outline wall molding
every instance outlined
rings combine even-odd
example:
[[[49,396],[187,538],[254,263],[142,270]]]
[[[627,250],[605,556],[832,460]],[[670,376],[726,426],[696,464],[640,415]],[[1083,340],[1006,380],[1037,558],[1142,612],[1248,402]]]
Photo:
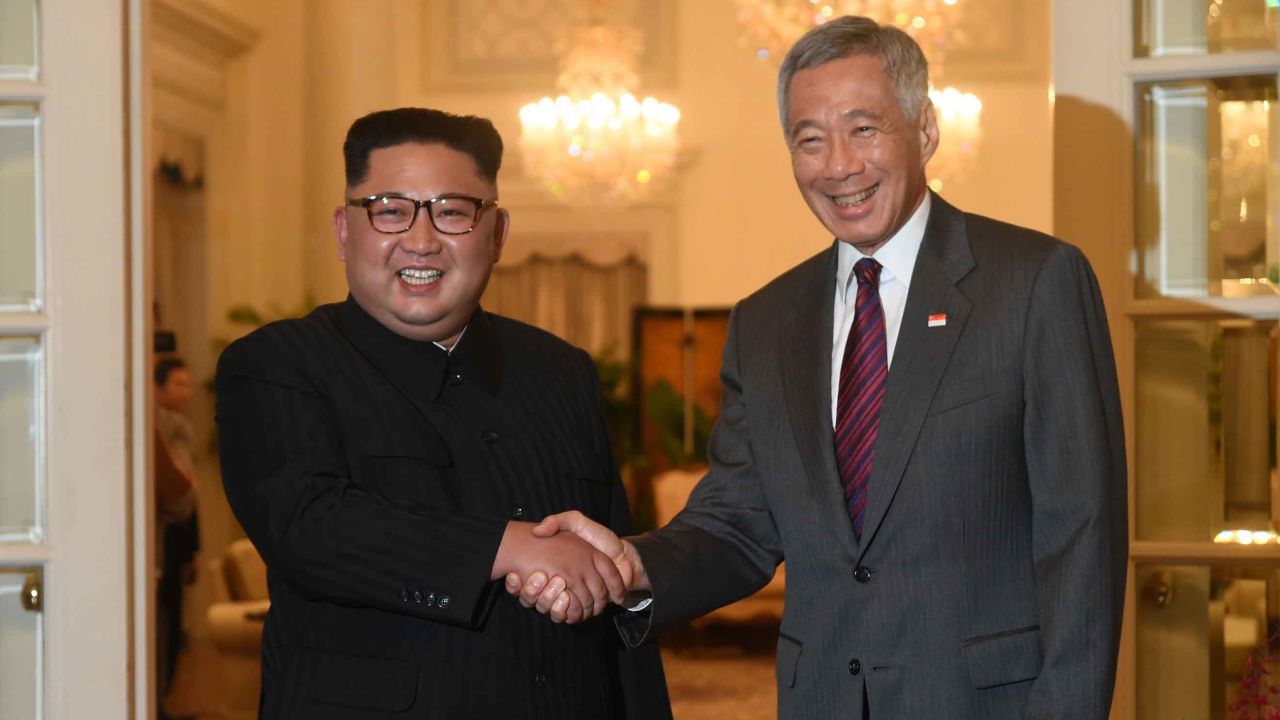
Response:
[[[258,31],[201,0],[150,0],[150,70],[155,89],[165,91],[213,110],[220,110],[226,103],[226,66],[232,60],[250,50],[258,40]]]

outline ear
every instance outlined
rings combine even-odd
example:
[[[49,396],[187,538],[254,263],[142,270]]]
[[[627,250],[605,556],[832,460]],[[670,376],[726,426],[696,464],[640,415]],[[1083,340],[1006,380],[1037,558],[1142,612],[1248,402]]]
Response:
[[[921,133],[921,168],[931,159],[937,148],[940,140],[940,130],[937,122],[935,110],[932,101],[927,99],[922,110],[920,133]]]
[[[346,248],[348,235],[346,207],[340,206],[334,209],[332,219],[337,249],[337,256],[340,261],[345,262],[346,258]]]
[[[495,264],[500,260],[507,238],[510,225],[510,221],[509,214],[506,208],[499,207],[495,211],[495,220],[492,239],[493,241],[493,263]]]

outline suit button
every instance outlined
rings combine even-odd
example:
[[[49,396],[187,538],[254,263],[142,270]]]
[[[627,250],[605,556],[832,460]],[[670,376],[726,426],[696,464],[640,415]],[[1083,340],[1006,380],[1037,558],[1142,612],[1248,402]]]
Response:
[[[448,595],[441,595],[437,602],[437,606],[441,609],[447,609],[449,606],[451,601]]]
[[[423,596],[420,590],[415,589],[412,594],[414,602],[417,604],[422,604]]]
[[[483,433],[481,437],[482,441],[486,444],[493,444],[499,441],[499,433],[490,430]]]
[[[521,505],[517,504],[510,507],[507,514],[509,519],[518,520],[525,518],[526,514],[526,509]]]
[[[400,592],[399,596],[402,602],[409,602],[409,594],[407,589],[402,588]]]
[[[854,571],[853,576],[856,581],[860,583],[867,583],[871,580],[872,574],[870,570],[864,566],[859,566]]]
[[[436,594],[433,591],[427,594],[425,601],[428,607],[434,606],[436,604],[437,600]]]
[[[855,676],[860,674],[862,666],[859,660],[855,658],[851,660],[848,667],[850,674]]]
[[[546,687],[548,680],[544,673],[536,673],[533,678],[534,684],[538,687]]]
[[[449,375],[447,382],[452,386],[457,386],[462,384],[464,379],[463,373],[460,371],[455,371]]]

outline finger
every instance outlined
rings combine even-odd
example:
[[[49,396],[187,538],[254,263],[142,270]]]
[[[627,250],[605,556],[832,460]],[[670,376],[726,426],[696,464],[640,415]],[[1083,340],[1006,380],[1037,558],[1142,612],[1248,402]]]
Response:
[[[538,612],[545,614],[549,613],[555,602],[567,587],[567,582],[562,578],[556,575],[547,585],[543,592],[537,597],[536,604]]]
[[[575,531],[585,517],[578,511],[569,511],[548,516],[532,529],[532,533],[537,537],[549,537],[563,530]]]
[[[589,609],[593,608],[596,602],[595,593],[590,589],[587,575],[595,578],[603,591],[603,583],[598,580],[598,575],[592,571],[586,574],[587,576],[581,577],[570,587],[583,609],[584,613],[589,612]]]
[[[507,574],[505,578],[505,590],[511,595],[518,595],[521,589],[522,583],[521,576],[517,573],[513,572]]]
[[[530,577],[520,591],[520,602],[525,608],[533,607],[548,581],[546,574],[540,571],[536,571]]]
[[[569,594],[570,599],[568,608],[566,612],[566,624],[574,624],[590,618],[589,611],[577,603],[571,594]]]
[[[571,531],[599,551],[611,558],[617,558],[623,554],[624,547],[616,534],[607,527],[596,522],[576,511],[569,513],[562,513],[563,518],[558,521],[558,525],[562,531]]]
[[[601,553],[593,553],[593,564],[605,582],[609,600],[615,603],[621,603],[626,593],[626,585],[618,566]],[[603,612],[603,608],[597,608],[596,614]]]
[[[562,593],[553,603],[550,608],[550,616],[553,622],[560,623],[566,622],[567,614],[570,604],[570,593]]]
[[[588,573],[586,580],[587,588],[591,593],[593,601],[585,610],[589,608],[590,616],[594,617],[602,614],[610,599],[610,592],[601,572],[597,567],[595,572]],[[605,562],[605,571],[611,574],[616,573],[616,569],[611,562]],[[592,553],[593,565],[597,554]]]

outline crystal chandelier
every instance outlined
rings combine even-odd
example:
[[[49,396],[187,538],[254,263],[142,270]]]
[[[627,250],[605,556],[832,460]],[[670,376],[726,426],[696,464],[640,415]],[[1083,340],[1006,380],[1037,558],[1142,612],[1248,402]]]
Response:
[[[736,0],[739,10],[738,17],[743,29],[743,42],[754,49],[759,59],[780,61],[792,44],[811,28],[843,15],[858,15],[871,18],[882,24],[892,24],[910,35],[923,49],[930,62],[931,75],[938,76],[949,50],[962,9],[960,0]],[[949,87],[939,90],[931,87],[929,93],[941,131],[941,145],[929,163],[930,187],[940,192],[946,184],[960,181],[972,163],[981,139],[981,100],[974,95]]]
[[[743,42],[754,49],[759,58],[780,60],[793,43],[808,30],[831,19],[845,15],[857,15],[871,18],[882,24],[891,24],[906,32],[924,48],[932,64],[940,65],[949,47],[949,42],[960,11],[959,0],[736,0],[739,9],[738,18],[744,30]]]
[[[540,180],[552,195],[561,201],[600,204],[623,204],[643,199],[673,170],[679,147],[677,128],[681,112],[674,106],[649,97],[639,100],[631,93],[638,85],[636,62],[640,49],[637,31],[600,23],[579,27],[568,50],[561,56],[556,98],[545,97],[520,109],[522,132],[519,143],[527,174]]]
[[[982,104],[979,98],[971,93],[964,93],[951,86],[940,90],[930,88],[929,94],[941,132],[940,146],[928,164],[929,186],[936,192],[941,192],[947,182],[958,182],[964,177],[977,151],[981,138],[980,120]]]

